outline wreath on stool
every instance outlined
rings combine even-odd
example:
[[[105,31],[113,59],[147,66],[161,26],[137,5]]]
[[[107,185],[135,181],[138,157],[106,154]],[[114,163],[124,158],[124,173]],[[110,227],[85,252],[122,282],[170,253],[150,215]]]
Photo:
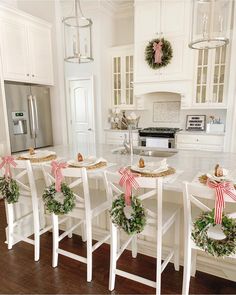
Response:
[[[227,216],[223,212],[222,216],[222,220],[220,225],[215,224],[215,210],[213,209],[212,211],[204,212],[200,217],[196,219],[193,225],[192,233],[192,237],[198,247],[202,249],[209,254],[215,257],[226,257],[236,253],[236,220]],[[211,233],[216,226],[220,226],[221,232],[217,235],[220,239],[213,238]]]
[[[170,62],[173,56],[173,50],[170,42],[164,39],[165,38],[162,38],[158,39],[154,39],[147,44],[145,51],[145,59],[149,66],[153,69],[159,69],[159,68],[167,66]]]
[[[45,205],[49,212],[57,215],[61,215],[66,214],[73,210],[75,206],[75,197],[73,191],[69,188],[67,184],[63,183],[61,183],[61,190],[59,193],[56,189],[56,185],[55,183],[50,186],[46,188],[43,194],[43,199],[45,203]]]
[[[117,199],[113,201],[111,210],[110,211],[111,218],[112,222],[113,223],[118,227],[122,229],[129,235],[136,234],[142,232],[146,223],[146,218],[144,209],[141,202],[140,201],[136,196],[132,196],[131,203],[131,212],[125,212],[126,206],[125,199],[125,195],[121,194]]]
[[[62,182],[63,178],[62,172],[61,170],[67,167],[67,163],[53,161],[51,162],[52,170],[52,174],[54,174],[55,179],[55,183],[46,188],[42,196],[46,207],[50,213],[53,213],[57,215],[61,215],[66,214],[73,210],[74,209],[75,205],[76,198],[73,192],[68,185]]]

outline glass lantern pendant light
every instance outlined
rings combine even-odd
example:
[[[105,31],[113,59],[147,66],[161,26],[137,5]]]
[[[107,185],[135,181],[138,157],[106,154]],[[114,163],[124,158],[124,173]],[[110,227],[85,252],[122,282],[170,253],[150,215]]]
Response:
[[[65,54],[64,60],[68,62],[81,63],[85,63],[93,61],[92,52],[92,40],[91,33],[92,21],[90,18],[86,18],[83,13],[81,9],[80,0],[74,0],[74,15],[63,18],[64,30]]]
[[[226,45],[229,43],[230,29],[231,22],[232,4],[233,1],[229,0],[193,0],[192,13],[192,28],[189,46],[190,48],[199,50],[206,49],[212,49]]]

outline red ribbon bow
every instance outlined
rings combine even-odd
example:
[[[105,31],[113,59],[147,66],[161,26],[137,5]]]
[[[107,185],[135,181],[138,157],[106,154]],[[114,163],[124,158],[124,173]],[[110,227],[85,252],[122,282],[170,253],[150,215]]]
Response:
[[[15,161],[14,162],[14,157],[10,156],[4,156],[6,157],[2,157],[2,161],[0,165],[0,169],[4,167],[5,165],[5,171],[4,176],[7,177],[12,178],[12,175],[10,166],[16,167],[17,165]]]
[[[232,183],[228,182],[222,182],[218,183],[208,180],[207,183],[208,187],[215,189],[216,194],[215,205],[215,217],[214,217],[216,225],[217,224],[221,224],[222,222],[222,216],[223,210],[225,207],[224,194],[228,195],[230,197],[234,200],[236,201],[236,196],[234,187]]]
[[[163,44],[160,40],[158,43],[154,42],[153,45],[153,49],[155,54],[154,59],[155,57],[155,63],[160,64],[162,63],[162,55],[163,57],[162,46]]]
[[[121,168],[119,171],[120,174],[122,175],[120,181],[119,180],[119,185],[123,187],[124,185],[125,189],[125,204],[130,207],[131,203],[132,188],[137,189],[139,186],[136,180],[135,181],[135,176],[139,176],[137,175],[132,173],[129,168]]]
[[[60,192],[61,190],[61,184],[64,178],[62,174],[61,168],[62,169],[63,169],[67,167],[68,166],[67,163],[53,161],[51,162],[52,170],[52,174],[54,175],[55,179],[55,188],[57,192]]]

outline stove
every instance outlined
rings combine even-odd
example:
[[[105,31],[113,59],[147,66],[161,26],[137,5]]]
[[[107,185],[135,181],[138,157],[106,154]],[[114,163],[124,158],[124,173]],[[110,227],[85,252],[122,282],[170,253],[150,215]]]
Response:
[[[139,134],[140,144],[141,146],[158,147],[175,148],[175,136],[176,132],[180,131],[182,129],[177,128],[159,127],[148,127],[150,128],[146,128],[139,130]]]
[[[182,129],[176,128],[158,127],[150,127],[146,128],[139,130],[139,133],[140,137],[154,137],[169,138],[173,138],[175,137],[175,133],[181,130]]]

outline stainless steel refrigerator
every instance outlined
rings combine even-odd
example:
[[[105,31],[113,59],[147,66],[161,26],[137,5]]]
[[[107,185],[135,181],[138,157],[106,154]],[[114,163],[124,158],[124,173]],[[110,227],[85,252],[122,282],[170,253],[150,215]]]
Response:
[[[11,152],[16,152],[26,150],[31,147],[38,148],[53,145],[51,117],[50,96],[50,88],[43,86],[35,86],[17,83],[5,82],[5,89],[9,128],[11,148]]]

